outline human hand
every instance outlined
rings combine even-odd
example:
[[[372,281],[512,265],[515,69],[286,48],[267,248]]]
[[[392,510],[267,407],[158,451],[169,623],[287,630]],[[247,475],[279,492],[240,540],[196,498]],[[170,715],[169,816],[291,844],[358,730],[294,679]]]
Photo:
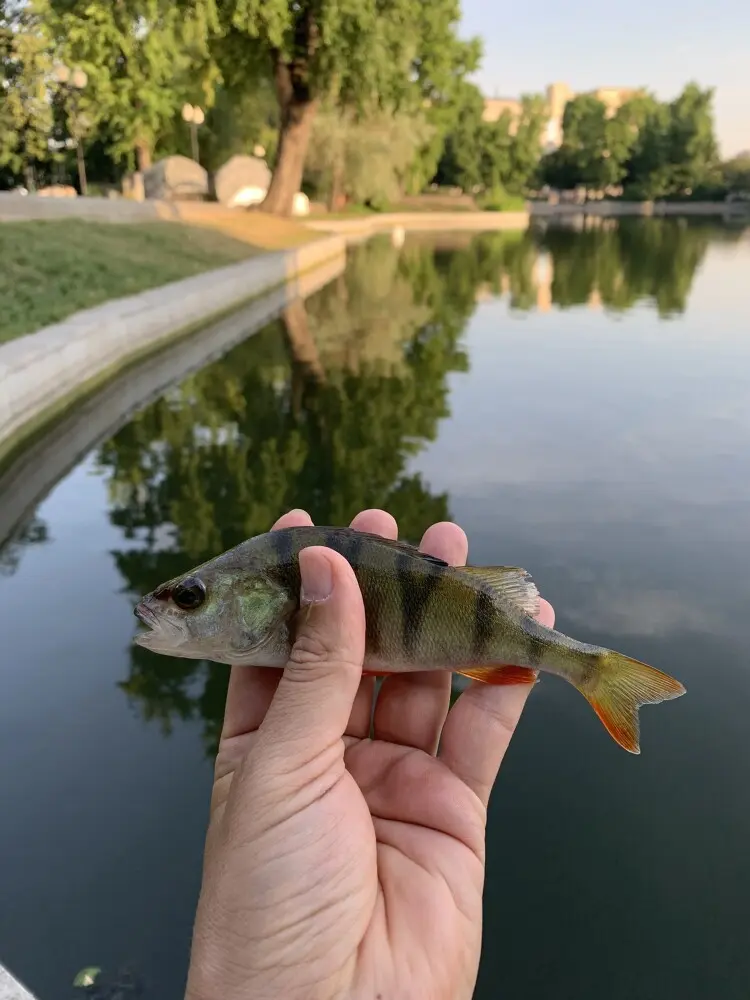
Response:
[[[531,686],[498,686],[472,683],[449,710],[451,678],[449,671],[393,675],[384,680],[373,711],[374,679],[361,676],[365,641],[365,615],[357,580],[347,560],[328,548],[309,547],[299,557],[305,598],[313,600],[286,669],[232,667],[212,797],[201,895],[197,910],[186,1000],[469,1000],[475,987],[481,946],[486,810],[491,789]],[[465,534],[455,523],[432,524],[423,537],[420,548],[455,565],[465,565],[468,547]],[[368,510],[356,516],[351,527],[397,539],[397,522],[383,510]],[[313,523],[304,511],[292,511],[276,521],[275,529]],[[538,618],[549,627],[555,623],[552,607],[544,600]]]

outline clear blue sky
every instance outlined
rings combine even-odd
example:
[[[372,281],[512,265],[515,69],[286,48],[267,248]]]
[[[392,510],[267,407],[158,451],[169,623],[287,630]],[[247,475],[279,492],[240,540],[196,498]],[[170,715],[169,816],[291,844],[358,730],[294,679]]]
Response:
[[[626,5],[615,3],[607,5],[588,0],[537,0],[533,2],[499,3],[495,0],[463,0],[462,36],[481,36],[484,42],[484,57],[475,81],[487,96],[516,96],[523,92],[542,92],[549,82],[565,81],[575,90],[588,90],[600,86],[645,86],[662,99],[673,98],[690,79],[716,88],[714,103],[718,139],[725,157],[750,147],[750,0],[632,0]]]

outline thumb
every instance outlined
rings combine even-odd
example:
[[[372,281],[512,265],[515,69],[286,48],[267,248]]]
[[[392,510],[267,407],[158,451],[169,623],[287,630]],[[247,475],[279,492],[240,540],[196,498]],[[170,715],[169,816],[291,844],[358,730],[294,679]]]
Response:
[[[360,681],[365,647],[365,614],[361,592],[352,567],[343,556],[326,547],[310,546],[299,552],[301,579],[300,605],[296,636],[289,660],[259,731],[271,741],[285,768],[292,769],[303,765],[340,740],[345,731]]]

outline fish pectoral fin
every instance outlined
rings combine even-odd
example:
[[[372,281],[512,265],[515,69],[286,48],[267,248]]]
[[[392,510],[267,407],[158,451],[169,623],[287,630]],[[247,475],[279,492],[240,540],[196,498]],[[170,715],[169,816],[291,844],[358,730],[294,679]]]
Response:
[[[528,615],[534,617],[539,613],[540,603],[540,595],[529,573],[523,568],[511,566],[496,566],[492,567],[480,566],[462,566],[462,571],[482,581],[502,597],[519,607]]]
[[[465,668],[455,672],[475,680],[492,685],[512,685],[525,684],[530,685],[535,683],[537,679],[537,672],[529,668],[510,665],[490,665]]]

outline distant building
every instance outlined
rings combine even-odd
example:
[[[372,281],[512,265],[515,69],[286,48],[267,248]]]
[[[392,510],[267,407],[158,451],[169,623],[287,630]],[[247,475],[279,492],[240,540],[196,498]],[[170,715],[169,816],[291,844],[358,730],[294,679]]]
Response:
[[[546,93],[549,116],[542,138],[542,145],[546,152],[559,146],[562,141],[562,121],[565,107],[568,101],[579,95],[565,82],[556,82],[547,86]],[[511,134],[513,134],[521,111],[521,100],[511,97],[496,97],[484,99],[483,121],[496,123],[507,111],[511,117]],[[602,87],[586,92],[604,103],[610,115],[615,113],[618,108],[628,100],[641,92],[639,88]]]

